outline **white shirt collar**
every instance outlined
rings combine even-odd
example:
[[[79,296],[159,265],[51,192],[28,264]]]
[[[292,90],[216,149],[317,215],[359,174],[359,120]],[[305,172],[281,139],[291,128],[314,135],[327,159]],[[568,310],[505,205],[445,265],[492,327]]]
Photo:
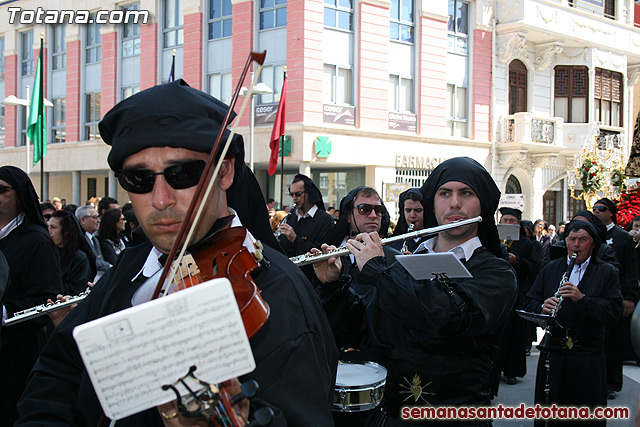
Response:
[[[585,260],[582,264],[575,264],[570,275],[569,281],[575,285],[578,286],[590,262],[591,256]],[[567,266],[569,265],[571,257],[567,256]]]
[[[318,209],[317,205],[314,204],[304,216],[301,215],[299,209],[295,209],[297,210],[295,212],[298,219],[299,220],[303,218],[309,217],[313,218],[316,213]]]
[[[21,225],[24,219],[26,213],[22,212],[21,212],[4,227],[0,230],[0,240],[4,238],[10,234],[14,229]]]
[[[150,279],[157,275],[156,280],[146,280],[144,284],[136,291],[132,299],[132,304],[136,305],[150,300],[156,284],[160,276],[159,274],[163,268],[158,258],[163,255],[156,247],[152,248],[141,270],[132,278],[132,282],[136,280],[141,274]],[[252,253],[256,252],[256,240],[248,230],[243,245]],[[229,213],[234,216],[231,222],[231,227],[237,227],[242,226],[240,219],[234,210],[229,207]]]
[[[461,248],[464,254],[464,259],[469,260],[472,256],[474,252],[477,248],[482,246],[480,239],[476,236],[447,251],[457,253],[456,249]],[[413,253],[417,253],[421,250],[426,250],[429,252],[436,252],[433,248],[437,240],[437,236],[432,238],[421,243],[418,247]]]
[[[613,222],[609,223],[611,224],[606,225],[607,231],[609,231],[613,228],[614,228],[616,224]]]

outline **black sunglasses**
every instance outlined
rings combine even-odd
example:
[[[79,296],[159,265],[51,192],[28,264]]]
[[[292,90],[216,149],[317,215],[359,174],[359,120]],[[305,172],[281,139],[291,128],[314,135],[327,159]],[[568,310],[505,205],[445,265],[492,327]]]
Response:
[[[44,219],[48,220],[52,218],[52,214],[45,214],[43,215]]]
[[[137,194],[143,194],[151,192],[154,186],[156,175],[163,175],[168,184],[175,189],[185,189],[197,185],[206,166],[206,162],[202,160],[193,160],[188,162],[168,167],[161,172],[154,172],[150,170],[140,169],[123,169],[117,172],[116,175],[122,188],[129,192]]]
[[[382,216],[384,211],[384,207],[381,205],[375,205],[367,204],[363,203],[356,206],[355,207],[360,215],[369,215],[373,209],[374,212],[375,210],[376,215],[381,216]]]
[[[299,191],[297,192],[290,192],[289,195],[292,199],[295,195],[295,197],[300,197],[306,192],[304,191]]]
[[[608,208],[603,206],[596,206],[592,208],[593,212],[603,212],[608,210]]]
[[[14,188],[9,186],[0,185],[0,194],[3,194],[12,189]]]

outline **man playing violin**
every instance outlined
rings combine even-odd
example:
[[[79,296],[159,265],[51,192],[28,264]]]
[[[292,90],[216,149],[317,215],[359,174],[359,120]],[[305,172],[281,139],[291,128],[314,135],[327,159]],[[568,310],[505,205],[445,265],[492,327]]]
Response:
[[[189,87],[182,79],[137,93],[118,104],[101,120],[100,130],[103,140],[112,147],[108,159],[121,185],[128,193],[141,226],[150,242],[125,250],[115,265],[98,281],[90,295],[71,312],[56,329],[46,350],[38,361],[19,407],[21,418],[17,425],[96,425],[102,412],[71,335],[74,326],[150,300],[162,268],[161,259],[171,250],[228,107],[207,94]],[[239,380],[254,379],[260,384],[260,391],[250,404],[250,419],[253,411],[262,407],[270,407],[276,415],[273,425],[330,425],[337,356],[327,321],[309,283],[301,272],[280,252],[270,228],[264,200],[255,178],[243,161],[244,149],[241,136],[235,135],[195,231],[194,243],[216,231],[242,225],[248,229],[244,245],[252,252],[256,250],[256,238],[264,244],[262,266],[251,274],[271,311],[266,323],[250,340],[257,368]],[[154,408],[118,421],[116,425],[176,425],[185,422],[170,403],[158,410]]]
[[[514,304],[517,290],[514,273],[502,257],[494,216],[499,201],[500,193],[489,173],[473,159],[463,157],[448,160],[440,164],[429,176],[422,188],[425,229],[482,215],[482,223],[449,229],[422,243],[415,252],[451,252],[462,261],[473,277],[460,279],[416,280],[398,262],[387,267],[378,233],[362,233],[347,241],[346,245],[353,255],[360,270],[358,281],[371,289],[364,307],[364,318],[356,327],[366,330],[363,342],[374,348],[386,351],[388,372],[381,408],[369,417],[369,425],[386,426],[403,425],[403,408],[409,406],[477,406],[490,404],[490,375],[497,356],[498,340]],[[340,260],[334,258],[314,265],[318,277],[329,288],[343,289],[348,285],[340,275]],[[482,420],[462,421],[448,420],[447,425],[488,425]],[[422,424],[439,425],[436,420],[423,420]]]

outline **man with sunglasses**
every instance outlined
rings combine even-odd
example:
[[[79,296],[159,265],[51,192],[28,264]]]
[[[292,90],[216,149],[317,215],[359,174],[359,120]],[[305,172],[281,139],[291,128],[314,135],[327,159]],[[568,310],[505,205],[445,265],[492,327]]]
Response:
[[[630,340],[629,336],[631,316],[639,297],[638,284],[638,266],[635,254],[633,238],[625,231],[616,225],[615,218],[617,211],[617,206],[609,198],[602,198],[593,205],[593,212],[606,226],[606,243],[613,248],[619,263],[618,273],[621,291],[623,296],[623,308],[622,319],[607,325],[606,350],[607,372],[607,398],[611,399],[615,398],[615,392],[621,391],[623,383],[622,363],[624,342]]]
[[[390,216],[377,191],[373,187],[361,186],[352,190],[341,200],[340,209],[343,213],[327,236],[326,243],[339,247],[345,245],[347,241],[362,233],[376,233],[382,238],[387,237],[390,220]],[[359,285],[356,279],[360,271],[356,265],[354,256],[350,254],[342,257],[342,274],[350,277],[353,283],[352,288],[357,294],[361,296],[367,293],[371,287]],[[391,265],[395,260],[395,256],[401,253],[396,249],[388,245],[384,250],[387,263]]]
[[[52,299],[63,290],[61,268],[57,249],[50,236],[41,212],[37,194],[27,174],[19,168],[11,166],[2,166],[0,170],[0,250],[5,256],[10,268],[10,283],[5,292],[2,301],[2,318],[3,322],[18,312],[46,303],[47,299]],[[18,400],[26,384],[27,377],[46,341],[47,335],[44,328],[48,322],[46,316],[12,326],[3,328],[0,347],[0,377],[3,385],[0,389],[0,426],[12,426],[18,417],[17,406]]]
[[[357,281],[372,288],[367,300],[358,302],[348,307],[351,312],[364,311],[361,322],[353,322],[353,328],[366,330],[366,335],[361,337],[369,346],[386,352],[388,372],[382,405],[370,418],[368,425],[385,426],[404,425],[407,406],[482,406],[490,404],[490,376],[498,354],[498,341],[515,302],[517,289],[515,277],[508,263],[503,259],[494,218],[500,197],[500,192],[489,173],[477,161],[463,157],[446,160],[434,169],[421,189],[425,224],[428,228],[482,215],[482,222],[445,231],[422,243],[415,252],[451,252],[462,261],[473,277],[447,280],[417,280],[397,262],[387,267],[379,235],[375,233],[361,233],[346,243],[361,271]],[[329,290],[333,288],[338,295],[348,284],[348,279],[340,274],[340,260],[336,258],[314,264],[317,276]],[[482,420],[448,420],[447,425],[489,426]]]
[[[171,250],[228,108],[220,101],[179,80],[147,89],[120,102],[107,113],[99,125],[102,138],[111,148],[108,161],[123,188],[127,191],[139,222],[150,242],[126,249],[115,264],[94,287],[90,295],[58,325],[34,370],[20,405],[21,418],[17,425],[50,425],[55,422],[66,425],[97,425],[101,415],[100,406],[72,337],[73,328],[77,325],[149,300],[159,278],[164,256]],[[244,244],[251,253],[257,251],[256,239],[263,243],[261,267],[251,274],[271,310],[266,323],[250,341],[257,369],[239,379],[243,382],[254,378],[259,384],[260,390],[250,403],[250,419],[255,410],[266,407],[275,411],[273,426],[289,425],[322,426],[331,424],[331,407],[338,355],[326,319],[309,283],[301,272],[282,254],[270,228],[264,199],[256,179],[245,163],[242,136],[234,135],[194,233],[194,243],[225,228],[243,225],[248,230]],[[152,408],[117,422],[118,426],[143,426],[192,424],[193,420],[184,420],[174,407]]]
[[[289,194],[293,201],[295,207],[281,223],[278,231],[279,235],[278,242],[288,257],[300,255],[309,252],[313,247],[318,248],[322,244],[327,233],[333,225],[333,219],[325,210],[321,192],[310,178],[302,174],[296,174],[289,188]],[[301,268],[310,281],[313,277],[313,266],[306,266]]]

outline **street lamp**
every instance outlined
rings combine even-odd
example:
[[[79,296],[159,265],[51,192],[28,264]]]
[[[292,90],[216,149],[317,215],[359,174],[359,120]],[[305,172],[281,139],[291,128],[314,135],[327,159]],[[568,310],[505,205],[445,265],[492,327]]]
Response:
[[[254,171],[254,137],[255,115],[255,95],[260,95],[273,94],[273,90],[268,86],[261,82],[253,86],[253,90],[251,94],[251,103],[250,110],[251,108],[250,121],[250,168],[253,173]],[[248,93],[248,89],[245,87],[241,87],[240,95],[244,96]],[[253,82],[254,74],[255,73],[251,72],[250,81]]]
[[[10,95],[3,99],[1,103],[5,105],[20,106],[29,107],[31,103],[31,100],[18,98],[14,95]],[[27,137],[26,144],[26,171],[28,175],[30,171],[29,152],[29,141]],[[46,98],[44,100],[44,105],[47,107],[51,107],[55,106]],[[29,99],[29,85],[26,87],[27,97]]]

